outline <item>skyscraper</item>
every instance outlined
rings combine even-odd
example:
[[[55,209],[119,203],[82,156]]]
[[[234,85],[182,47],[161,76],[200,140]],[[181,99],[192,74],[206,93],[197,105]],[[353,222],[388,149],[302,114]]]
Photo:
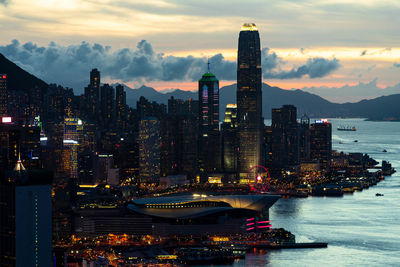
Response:
[[[87,114],[86,115],[88,120],[93,122],[98,120],[99,105],[100,89],[100,73],[97,69],[93,69],[90,73],[90,83],[85,89],[86,110]]]
[[[299,126],[300,130],[299,137],[299,154],[300,162],[305,162],[310,161],[310,120],[308,116],[307,115],[303,115]]]
[[[326,120],[317,120],[313,125],[312,123],[310,128],[311,136],[311,143],[310,148],[311,156],[311,160],[315,161],[319,161],[320,165],[322,169],[329,170],[332,153],[332,125]]]
[[[199,88],[198,90],[199,98],[199,164],[200,172],[211,173],[219,170],[221,164],[220,151],[219,113],[219,82],[215,75],[207,71],[199,81]]]
[[[237,168],[237,104],[227,104],[225,112],[224,124],[223,122],[222,127],[222,142],[223,164],[223,168],[225,172],[236,172]]]
[[[52,237],[52,212],[51,187],[53,176],[52,172],[40,170],[34,170],[26,171],[21,162],[22,161],[18,161],[15,169],[1,174],[0,179],[0,233],[1,237],[0,254],[0,266],[51,266]]]
[[[262,99],[262,81],[260,40],[258,30],[255,24],[251,23],[247,23],[242,26],[239,37],[238,52],[237,77],[237,105],[238,127],[238,140],[239,144],[238,159],[238,173],[246,173],[254,166],[262,164],[262,142],[263,136]]]
[[[299,162],[299,141],[298,134],[297,111],[295,106],[291,105],[285,105],[278,109],[272,109],[272,139],[271,146],[272,158],[271,156],[272,164],[275,166],[285,167],[297,165]]]
[[[126,103],[126,92],[124,91],[124,87],[121,85],[117,85],[116,88],[116,121],[118,129],[125,129],[126,125],[126,114],[127,116],[126,108],[127,110]]]
[[[139,147],[139,167],[140,183],[158,183],[160,175],[160,148],[161,144],[160,131],[160,123],[158,119],[154,117],[146,117],[141,120],[139,126],[139,135],[138,139]]]
[[[83,131],[83,124],[81,120],[77,118],[64,118],[64,128],[63,151],[62,155],[64,172],[68,177],[73,178],[78,178],[78,146],[82,143]]]
[[[7,80],[7,75],[5,74],[0,74],[0,117],[5,116],[7,116],[8,110],[7,111],[8,99]]]
[[[113,127],[115,116],[114,108],[115,104],[114,93],[114,88],[108,84],[104,84],[100,89],[101,93],[100,102],[100,109],[101,125],[108,129],[114,128]]]

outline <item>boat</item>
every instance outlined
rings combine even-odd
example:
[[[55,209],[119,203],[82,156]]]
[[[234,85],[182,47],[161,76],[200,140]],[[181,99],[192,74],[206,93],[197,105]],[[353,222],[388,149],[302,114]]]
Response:
[[[358,140],[354,140],[354,142],[358,142]]]
[[[376,193],[376,196],[384,196],[384,194],[378,193]]]
[[[383,152],[387,152],[387,150],[385,149],[383,150],[381,151]]]
[[[339,144],[343,144],[342,140],[341,142],[340,140]]]
[[[338,129],[336,130],[341,131],[356,131],[356,127],[354,126],[340,126],[336,128]]]

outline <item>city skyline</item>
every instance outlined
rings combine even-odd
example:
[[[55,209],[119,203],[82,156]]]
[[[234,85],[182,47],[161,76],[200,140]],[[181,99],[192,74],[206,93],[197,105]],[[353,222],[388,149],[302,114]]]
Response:
[[[391,212],[399,202],[398,157],[400,150],[398,143],[400,94],[353,103],[334,104],[316,95],[298,90],[289,91],[262,83],[272,80],[321,79],[330,77],[344,66],[339,58],[310,57],[299,66],[283,69],[284,61],[274,51],[261,47],[264,36],[254,22],[248,21],[236,32],[237,62],[224,59],[222,54],[206,57],[179,57],[157,53],[149,41],[140,40],[135,51],[124,49],[113,51],[98,44],[63,47],[53,43],[47,48],[15,41],[4,49],[18,58],[8,58],[0,54],[0,232],[5,245],[0,247],[0,266],[116,266],[135,265],[179,266],[195,264],[234,264],[255,266],[278,265],[322,265],[330,261],[345,265],[351,263],[365,265],[376,262],[386,265],[398,262],[398,239],[394,234],[397,220]],[[198,92],[177,91],[163,95],[150,87],[132,90],[124,84],[111,83],[110,77],[121,79],[124,83],[135,77],[142,82],[182,82],[194,79],[198,81]],[[62,81],[85,82],[80,91],[67,87],[42,81],[38,72]],[[238,83],[220,88],[220,81]],[[15,2],[2,0],[3,6],[8,7]],[[374,253],[369,252],[378,247],[382,247]],[[68,2],[59,2],[62,8]]]
[[[396,32],[398,4],[392,1],[361,1],[351,4],[339,0],[320,2],[310,1],[304,2],[276,1],[269,3],[268,8],[256,0],[246,5],[236,2],[212,19],[208,18],[227,4],[220,2],[213,5],[211,14],[194,13],[192,9],[204,11],[211,6],[209,2],[198,3],[173,1],[152,1],[148,3],[132,3],[101,1],[70,1],[66,2],[42,1],[31,3],[14,0],[0,2],[0,21],[3,37],[0,43],[0,52],[46,81],[72,87],[79,92],[85,83],[82,73],[96,67],[103,70],[105,83],[122,82],[131,87],[138,87],[143,84],[154,87],[158,90],[177,88],[185,90],[195,90],[197,80],[206,69],[207,57],[211,58],[213,71],[219,78],[221,87],[235,82],[235,50],[236,38],[235,33],[243,22],[254,22],[259,28],[262,39],[261,46],[263,50],[264,82],[287,89],[300,88],[337,102],[354,101],[400,91],[398,78],[400,52]],[[141,63],[140,59],[147,61],[152,74],[138,67]],[[96,16],[102,15],[107,22],[95,23]],[[65,71],[65,65],[75,63],[76,68]],[[170,72],[163,70],[161,66],[167,66],[175,71]],[[82,12],[91,13],[81,20]],[[304,14],[296,17],[294,11]],[[289,18],[283,24],[280,18]],[[118,20],[123,13],[124,19]],[[124,55],[118,59],[118,54]]]

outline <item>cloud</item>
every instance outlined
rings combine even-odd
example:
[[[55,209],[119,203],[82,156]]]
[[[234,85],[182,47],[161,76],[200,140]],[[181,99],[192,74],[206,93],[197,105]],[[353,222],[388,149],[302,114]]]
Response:
[[[393,66],[399,68],[400,68],[400,63],[394,63]]]
[[[105,46],[96,43],[92,44],[85,42],[75,45],[64,46],[51,41],[48,46],[39,46],[31,42],[22,44],[17,40],[13,40],[9,45],[0,46],[0,52],[24,69],[49,83],[56,83],[75,88],[79,93],[88,82],[89,71],[93,68],[97,68],[102,72],[102,77],[112,81],[131,82],[138,84],[143,84],[154,81],[197,81],[207,70],[207,58],[190,56],[180,57],[156,52],[148,41],[143,40],[138,43],[135,49],[126,48],[114,50],[109,46]],[[338,59],[311,58],[303,65],[289,71],[281,70],[281,65],[287,64],[276,53],[265,47],[262,51],[262,64],[265,78],[288,79],[306,76],[313,78],[324,77],[339,67]],[[236,80],[236,62],[225,59],[222,54],[217,54],[209,58],[211,70],[220,80]]]
[[[392,50],[392,48],[388,47],[387,48],[379,49],[380,50],[371,51],[363,50],[360,55],[360,56],[371,55],[379,55],[390,54]]]
[[[0,5],[8,6],[7,5],[9,4],[10,0],[0,0]]]
[[[282,59],[277,56],[275,52],[270,53],[269,48],[264,48],[262,52],[263,77],[269,79],[267,78],[276,79],[290,79],[301,78],[307,76],[312,79],[315,78],[320,78],[328,75],[339,68],[341,66],[338,59],[334,58],[332,60],[318,57],[308,59],[306,63],[296,68],[295,67],[290,70],[281,70],[280,66],[284,63]]]
[[[101,44],[84,42],[78,45],[62,46],[52,41],[47,47],[38,46],[30,41],[22,45],[18,40],[13,40],[10,45],[0,46],[0,52],[21,67],[48,82],[58,83],[69,86],[73,86],[84,81],[87,82],[90,69],[97,68],[101,71],[102,77],[125,82],[130,82],[132,81],[142,83],[153,81],[194,81],[199,79],[207,70],[207,58],[189,56],[185,57],[166,56],[162,53],[155,52],[151,44],[145,40],[140,41],[137,45],[136,49],[131,49],[125,48],[114,51],[108,46],[102,46]],[[228,61],[221,54],[217,54],[209,58],[213,72],[220,80],[232,80],[236,79],[236,62]]]

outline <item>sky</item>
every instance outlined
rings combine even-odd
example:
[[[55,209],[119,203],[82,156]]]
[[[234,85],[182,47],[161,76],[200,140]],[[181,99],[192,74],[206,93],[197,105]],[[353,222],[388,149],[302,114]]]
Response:
[[[103,82],[120,82],[135,88],[145,84],[159,90],[178,88],[186,90],[196,90],[198,80],[207,69],[207,58],[211,64],[211,70],[220,79],[220,86],[233,84],[236,79],[236,59],[238,36],[242,23],[254,22],[259,30],[262,48],[263,82],[286,89],[300,89],[317,94],[336,102],[351,102],[400,92],[400,0],[290,0],[283,1],[271,0],[201,0],[148,0],[144,1],[96,0],[0,0],[0,52],[18,65],[47,82],[56,83],[74,88],[79,94],[88,82],[89,72],[94,67],[101,71]]]

